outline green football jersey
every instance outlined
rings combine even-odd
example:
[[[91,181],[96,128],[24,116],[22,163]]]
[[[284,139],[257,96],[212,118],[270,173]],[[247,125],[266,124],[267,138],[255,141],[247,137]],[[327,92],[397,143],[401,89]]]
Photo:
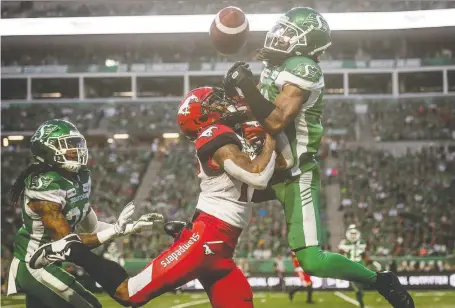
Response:
[[[300,56],[296,56],[288,59],[281,65],[273,66],[269,65],[262,71],[260,79],[260,90],[262,95],[271,102],[274,102],[277,96],[286,84],[291,84],[311,93],[309,98],[302,106],[293,123],[287,126],[284,131],[290,143],[294,159],[294,165],[291,169],[293,176],[308,170],[315,166],[314,154],[318,152],[323,132],[322,120],[323,110],[324,77],[321,69],[316,62],[306,57]]]
[[[365,241],[361,240],[361,239],[356,242],[352,242],[346,239],[341,241],[339,245],[339,249],[343,251],[349,259],[356,262],[363,263],[363,255],[365,254],[366,250],[366,245]]]
[[[58,172],[52,171],[28,176],[25,181],[25,188],[21,207],[22,213],[23,224],[17,232],[15,236],[15,243],[14,256],[23,261],[28,261],[31,254],[40,246],[51,241],[50,234],[46,231],[39,215],[33,211],[28,204],[31,200],[42,200],[49,201],[61,204],[62,212],[71,228],[73,232],[76,226],[81,220],[85,218],[89,209],[89,198],[91,190],[91,179],[89,170],[79,171],[75,179],[68,179],[62,176]]]

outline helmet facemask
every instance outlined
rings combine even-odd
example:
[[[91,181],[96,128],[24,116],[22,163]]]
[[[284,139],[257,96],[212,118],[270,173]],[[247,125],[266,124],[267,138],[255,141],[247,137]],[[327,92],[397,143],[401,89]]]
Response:
[[[43,144],[54,151],[54,161],[58,164],[64,169],[71,172],[78,172],[82,166],[86,166],[88,161],[88,150],[85,139],[82,135],[78,133],[79,134],[73,134],[55,137],[49,137]]]
[[[237,101],[225,95],[224,90],[218,88],[214,88],[212,93],[206,98],[201,102],[202,109],[208,114],[210,112],[216,112],[221,114],[220,122],[226,125],[234,128],[236,125],[241,123],[245,120],[246,116],[246,111],[241,110],[237,107],[238,103]]]
[[[268,32],[267,31],[264,47],[271,50],[284,53],[289,54],[298,46],[307,46],[307,41],[306,34],[313,30],[312,25],[305,30],[289,22],[287,17],[283,15],[279,20],[275,26]]]
[[[317,56],[324,53],[327,48],[332,45],[330,41],[322,41],[315,36],[317,31],[326,32],[324,33],[330,32],[328,25],[324,18],[318,14],[310,14],[303,25],[299,26],[294,23],[289,21],[289,17],[285,16],[281,17],[276,24],[266,35],[264,46],[266,49],[284,54],[293,54],[299,56]]]

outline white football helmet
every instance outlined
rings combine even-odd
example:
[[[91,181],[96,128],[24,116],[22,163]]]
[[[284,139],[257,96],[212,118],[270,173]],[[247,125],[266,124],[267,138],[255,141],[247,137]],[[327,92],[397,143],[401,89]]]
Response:
[[[346,232],[346,237],[350,242],[354,242],[354,243],[360,240],[361,234],[362,233],[358,230],[354,224],[353,224],[349,226]]]

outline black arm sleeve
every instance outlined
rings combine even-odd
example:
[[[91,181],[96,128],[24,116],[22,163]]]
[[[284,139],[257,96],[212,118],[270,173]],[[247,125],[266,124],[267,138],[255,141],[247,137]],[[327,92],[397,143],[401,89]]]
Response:
[[[253,114],[260,123],[264,125],[264,121],[270,114],[275,108],[274,104],[265,98],[260,92],[257,88],[252,79],[243,79],[239,85],[239,86],[242,91],[245,98],[246,102],[250,107]]]

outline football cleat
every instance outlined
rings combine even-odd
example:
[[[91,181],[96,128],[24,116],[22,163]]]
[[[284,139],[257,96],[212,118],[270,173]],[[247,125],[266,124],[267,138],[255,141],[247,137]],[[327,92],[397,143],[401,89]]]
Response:
[[[398,278],[394,273],[390,272],[382,272],[377,274],[377,280],[374,285],[380,294],[395,308],[415,308],[414,302],[411,296],[407,291],[401,284]]]
[[[178,237],[178,236],[181,232],[187,225],[187,223],[186,222],[178,221],[171,221],[164,224],[164,230],[168,235],[173,237],[174,239]]]
[[[82,243],[80,237],[75,234],[70,234],[59,240],[49,243],[43,245],[38,248],[33,254],[29,262],[29,266],[33,269],[37,269],[42,268],[52,263],[57,262],[66,261],[70,253],[70,244],[75,242]]]

